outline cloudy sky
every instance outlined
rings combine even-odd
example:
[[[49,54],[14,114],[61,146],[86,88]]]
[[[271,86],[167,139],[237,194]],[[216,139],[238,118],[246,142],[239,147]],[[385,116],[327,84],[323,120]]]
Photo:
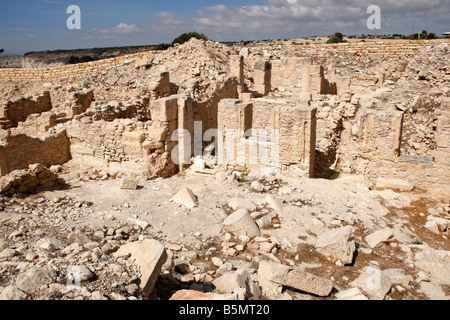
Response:
[[[156,44],[171,41],[183,32],[194,31],[206,33],[211,40],[226,41],[274,39],[328,35],[338,32],[348,35],[373,34],[391,34],[398,33],[407,35],[424,29],[439,34],[450,30],[450,0],[203,0],[175,0],[157,1],[133,0],[127,1],[112,0],[106,1],[88,0],[5,0],[0,3],[0,48],[5,48],[5,54],[22,54],[29,51]],[[377,5],[381,10],[381,30],[371,30],[367,29],[367,19],[372,15],[366,11],[370,5]],[[81,29],[68,30],[67,21],[71,15],[66,12],[69,5],[77,5],[81,10]]]

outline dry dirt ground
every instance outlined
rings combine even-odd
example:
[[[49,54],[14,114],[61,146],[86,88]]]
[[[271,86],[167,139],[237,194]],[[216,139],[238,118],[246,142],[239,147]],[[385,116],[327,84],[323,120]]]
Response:
[[[350,283],[357,278],[365,267],[374,266],[382,269],[400,268],[413,279],[406,285],[393,285],[385,299],[449,299],[450,264],[448,230],[436,235],[424,227],[428,216],[433,215],[448,219],[449,202],[438,195],[432,196],[417,188],[410,192],[397,192],[391,189],[373,190],[369,181],[359,176],[344,176],[335,180],[315,179],[294,179],[279,175],[260,176],[256,171],[238,180],[231,173],[201,174],[190,170],[171,178],[139,182],[137,190],[122,190],[118,179],[102,179],[101,175],[70,171],[60,175],[69,183],[63,190],[51,190],[28,196],[4,199],[0,216],[0,226],[3,249],[15,251],[0,260],[0,292],[10,285],[18,284],[23,275],[32,267],[48,265],[54,270],[53,283],[40,288],[38,293],[21,298],[48,299],[133,299],[143,299],[136,285],[139,274],[133,264],[121,258],[113,258],[112,253],[122,244],[147,238],[160,240],[170,252],[169,259],[173,264],[166,264],[156,286],[153,298],[168,299],[176,290],[193,288],[205,291],[212,291],[211,282],[223,272],[242,265],[255,275],[260,260],[271,260],[295,267],[333,281],[333,293],[325,299],[333,299],[335,293],[350,288]],[[262,235],[275,244],[270,251],[258,250],[249,245],[237,247],[242,242],[223,228],[223,220],[233,211],[228,204],[233,197],[245,198],[255,205],[249,210],[255,220],[265,216],[273,218],[262,229]],[[346,266],[317,252],[314,246],[318,235],[328,230],[348,225],[353,226],[357,250],[352,263]],[[83,264],[96,274],[85,283],[81,292],[67,291],[67,268],[72,264]],[[169,200],[183,187],[191,189],[198,200],[198,207],[190,209]],[[320,299],[316,296],[283,286],[275,297],[262,295],[261,299]],[[368,235],[387,226],[393,230],[393,236],[375,248],[370,248],[364,239]],[[267,194],[281,201],[281,206],[275,210],[267,202]],[[187,263],[189,269],[181,272],[175,266],[181,262]]]

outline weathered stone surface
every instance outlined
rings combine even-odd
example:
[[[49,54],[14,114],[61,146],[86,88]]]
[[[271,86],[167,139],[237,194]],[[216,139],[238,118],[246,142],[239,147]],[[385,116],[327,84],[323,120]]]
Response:
[[[25,299],[27,295],[22,291],[18,289],[14,286],[11,285],[5,288],[4,288],[0,295],[0,300],[20,300]]]
[[[259,300],[261,295],[261,292],[257,284],[253,282],[249,273],[247,270],[239,269],[238,270],[229,272],[214,280],[213,283],[215,287],[217,292],[222,293],[232,294],[236,294],[240,295],[242,291],[243,295],[242,299]]]
[[[259,266],[258,273],[259,277],[281,285],[288,286],[303,291],[320,296],[327,296],[330,294],[333,287],[332,281],[297,269],[273,262],[265,261],[261,261]]]
[[[377,300],[383,300],[386,295],[391,289],[391,283],[388,276],[383,273],[379,268],[371,267],[367,267],[363,273],[356,279],[350,283],[351,286],[360,288],[362,290],[367,294],[370,299]]]
[[[250,201],[246,199],[236,197],[231,199],[228,201],[228,205],[234,210],[243,209],[249,210],[247,211],[251,212],[256,210],[256,206]]]
[[[138,185],[137,180],[132,178],[124,177],[123,177],[120,184],[120,188],[126,190],[136,190]]]
[[[408,181],[407,181],[400,179],[393,179],[377,178],[375,184],[375,188],[387,188],[394,189],[402,191],[410,191],[414,189],[414,184],[413,184]]]
[[[191,209],[198,206],[198,200],[197,198],[192,191],[188,188],[184,187],[175,195],[171,198],[171,200],[186,207],[187,208]]]
[[[392,285],[396,284],[405,286],[409,284],[409,283],[413,281],[413,277],[410,275],[405,275],[405,271],[402,269],[397,268],[393,268],[391,269],[387,269],[383,270],[383,274],[388,277]]]
[[[363,294],[359,288],[352,288],[350,289],[338,292],[335,296],[336,296],[336,300],[368,300],[368,298]]]
[[[392,229],[388,228],[387,228],[380,230],[373,233],[365,237],[365,240],[370,247],[374,248],[381,243],[387,241],[393,234]]]
[[[205,293],[193,290],[179,290],[169,299],[174,301],[181,300],[237,300],[237,295],[233,294],[223,294],[209,293]]]
[[[225,219],[223,223],[225,228],[230,231],[234,233],[238,236],[244,235],[252,238],[260,236],[261,232],[258,226],[254,221],[246,209],[239,209]]]
[[[341,228],[333,229],[319,235],[316,242],[315,247],[322,253],[340,261],[345,264],[350,264],[353,260],[353,254],[356,248],[355,241],[352,239],[354,227],[350,226],[346,226]]]
[[[46,285],[52,282],[52,277],[50,271],[46,268],[34,267],[27,272],[24,277],[18,284],[17,288],[22,291],[30,294],[38,291],[41,286]]]
[[[141,281],[140,286],[145,295],[150,295],[154,287],[156,281],[161,271],[161,269],[167,258],[167,254],[162,244],[155,240],[145,239],[147,240],[129,243],[119,248],[115,255],[118,257],[130,255],[130,259],[134,260],[135,264],[139,267],[141,275]]]

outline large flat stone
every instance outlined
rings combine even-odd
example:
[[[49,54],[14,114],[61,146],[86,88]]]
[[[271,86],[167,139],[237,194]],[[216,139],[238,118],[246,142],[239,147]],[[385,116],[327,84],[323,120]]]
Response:
[[[331,293],[333,286],[332,281],[309,273],[274,262],[262,261],[259,266],[258,273],[260,279],[268,280],[275,283],[286,286],[320,296],[327,296]]]
[[[123,257],[129,255],[131,260],[134,260],[135,264],[139,267],[141,275],[141,281],[140,286],[143,292],[146,296],[150,295],[153,289],[157,279],[161,271],[161,269],[167,258],[167,254],[163,245],[155,240],[147,239],[145,240],[126,244],[120,248],[115,254],[118,257]]]

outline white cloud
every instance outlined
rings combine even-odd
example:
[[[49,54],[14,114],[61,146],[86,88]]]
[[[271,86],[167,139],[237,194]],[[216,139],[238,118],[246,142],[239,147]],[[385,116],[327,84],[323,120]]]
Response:
[[[102,29],[101,33],[106,33],[106,34],[110,33],[115,34],[125,34],[136,33],[140,32],[140,28],[135,24],[131,25],[129,25],[125,23],[120,23],[120,24],[112,28],[106,29]]]
[[[197,28],[203,32],[211,32],[230,37],[244,37],[251,34],[261,37],[283,37],[289,35],[310,35],[331,34],[338,31],[349,34],[371,33],[366,27],[366,21],[369,16],[366,11],[371,4],[375,4],[373,0],[268,0],[266,5],[256,5],[236,7],[228,7],[224,5],[211,6],[197,11],[197,16],[193,18]],[[427,1],[419,0],[376,0],[377,4],[381,9],[382,19],[385,23],[384,28],[402,28],[404,33],[411,30],[411,19],[416,21],[416,25],[427,25],[431,29],[445,23],[445,17],[450,11],[447,0],[431,0]]]

